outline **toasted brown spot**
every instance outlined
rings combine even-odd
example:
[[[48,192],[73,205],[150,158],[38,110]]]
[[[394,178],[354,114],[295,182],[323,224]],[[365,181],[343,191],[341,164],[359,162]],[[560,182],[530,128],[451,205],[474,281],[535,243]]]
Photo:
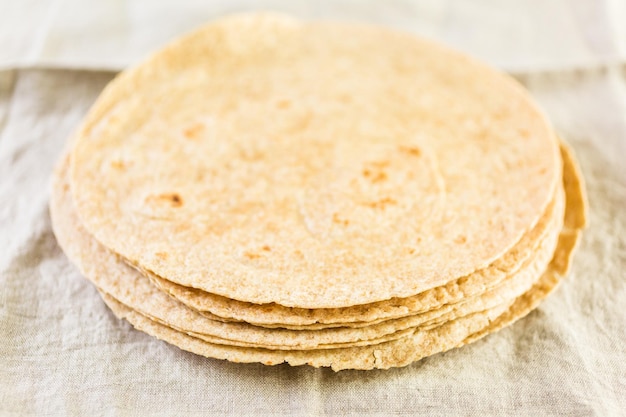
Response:
[[[466,243],[467,239],[464,235],[460,235],[456,237],[454,241],[455,243],[460,244]]]
[[[195,138],[201,133],[204,128],[205,127],[201,124],[196,124],[184,130],[184,134],[187,138],[191,139]]]
[[[388,178],[387,174],[383,171],[379,171],[371,180],[374,184],[375,183],[387,180]]]
[[[344,219],[340,218],[338,214],[336,213],[333,214],[333,219],[332,219],[334,223],[339,224],[346,226],[350,223],[348,219]]]
[[[170,198],[173,204],[171,204],[175,207],[179,207],[183,205],[182,198],[177,194],[175,193],[171,195]]]
[[[271,251],[271,249],[268,245],[264,245],[262,248],[262,250],[267,251]]]
[[[276,107],[280,109],[285,109],[290,107],[291,106],[291,102],[292,101],[284,99],[286,100],[281,100],[277,102]]]
[[[245,252],[243,255],[247,258],[253,260],[253,259],[257,259],[261,258],[261,255],[258,254],[253,252]]]
[[[414,146],[400,146],[400,150],[413,156],[419,156],[421,155],[421,151],[418,147]]]
[[[126,168],[126,164],[123,161],[119,160],[115,160],[110,163],[111,167],[115,169],[122,170]]]
[[[365,205],[371,207],[371,208],[382,209],[389,205],[393,205],[397,203],[394,199],[387,197],[384,198],[377,201],[365,203]]]
[[[164,252],[159,252],[155,253],[156,257],[162,260],[164,260],[168,258],[168,253]]]
[[[146,201],[148,203],[169,203],[173,207],[179,207],[183,205],[183,201],[179,194],[175,193],[168,193],[164,194],[147,196]]]
[[[382,170],[380,166],[375,166],[374,169],[365,168],[362,172],[362,175],[367,178],[373,183],[375,183],[383,181],[388,179],[386,172]]]

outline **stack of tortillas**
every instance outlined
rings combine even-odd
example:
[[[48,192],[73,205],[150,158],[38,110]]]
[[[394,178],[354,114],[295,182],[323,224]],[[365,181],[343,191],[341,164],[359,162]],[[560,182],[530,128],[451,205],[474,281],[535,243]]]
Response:
[[[567,271],[571,255],[585,224],[585,200],[580,175],[573,157],[523,88],[507,76],[443,46],[385,29],[351,24],[304,22],[271,13],[224,18],[185,36],[120,75],[104,90],[73,138],[54,176],[51,209],[54,231],[64,252],[97,287],[111,310],[138,329],[196,354],[238,362],[323,366],[338,370],[401,367],[424,357],[472,342],[523,317],[551,292]]]

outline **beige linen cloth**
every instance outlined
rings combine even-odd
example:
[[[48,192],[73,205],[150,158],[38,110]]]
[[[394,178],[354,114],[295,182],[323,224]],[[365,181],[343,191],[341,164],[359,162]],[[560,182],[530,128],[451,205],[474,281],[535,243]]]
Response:
[[[295,415],[379,415],[486,416],[497,415],[626,416],[626,23],[626,1],[442,1],[337,2],[231,1],[105,1],[0,2],[0,138],[0,416]],[[345,371],[337,374],[325,369],[241,365],[198,357],[132,329],[128,324],[115,318],[105,307],[93,286],[84,280],[59,249],[51,232],[47,206],[49,176],[68,136],[114,72],[90,71],[96,69],[118,70],[175,35],[222,13],[261,8],[284,10],[305,17],[353,18],[397,26],[448,42],[509,71],[529,88],[561,133],[577,152],[587,183],[590,205],[590,222],[569,277],[551,297],[525,319],[470,346],[428,358],[405,368],[370,372]]]

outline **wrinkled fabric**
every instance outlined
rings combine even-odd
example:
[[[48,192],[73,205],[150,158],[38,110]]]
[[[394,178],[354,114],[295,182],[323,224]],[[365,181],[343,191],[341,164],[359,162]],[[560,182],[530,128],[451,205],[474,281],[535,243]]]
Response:
[[[623,415],[626,405],[626,199],[626,65],[620,59],[626,40],[624,29],[604,25],[614,20],[620,2],[568,2],[577,12],[553,23],[577,21],[578,25],[563,30],[569,40],[584,40],[585,49],[566,45],[560,56],[551,57],[547,46],[531,47],[549,30],[529,22],[515,26],[511,45],[525,45],[519,57],[502,50],[502,40],[483,36],[504,24],[505,8],[477,16],[490,2],[477,2],[475,11],[464,2],[389,2],[382,13],[401,15],[408,26],[414,13],[417,28],[429,27],[435,36],[455,31],[445,25],[458,24],[473,34],[465,45],[474,45],[481,56],[497,64],[519,62],[508,66],[542,106],[557,130],[575,149],[586,181],[590,207],[590,223],[574,259],[572,271],[557,291],[525,319],[472,345],[431,357],[404,368],[385,371],[334,371],[304,367],[244,365],[198,357],[139,332],[110,314],[92,285],[81,276],[60,250],[51,231],[48,207],[50,174],[72,131],[114,73],[63,69],[23,69],[24,65],[45,66],[50,45],[64,45],[63,37],[85,33],[81,48],[58,48],[53,64],[60,67],[117,68],[137,59],[144,47],[155,46],[189,23],[207,16],[190,12],[206,9],[202,2],[181,1],[161,2],[144,13],[145,1],[103,2],[100,8],[118,7],[122,16],[134,16],[119,23],[130,31],[105,30],[108,13],[93,26],[72,21],[87,13],[78,9],[48,15],[37,9],[49,23],[46,30],[24,32],[22,42],[40,42],[40,56],[25,47],[13,61],[6,59],[6,27],[0,24],[0,66],[10,68],[0,72],[0,416],[121,415],[125,416],[182,415],[395,415],[470,416],[527,415],[600,416]],[[100,47],[120,37],[135,47],[120,48],[120,56],[86,52],[89,44]],[[559,10],[567,2],[520,2],[512,10],[538,11]],[[162,38],[153,36],[158,27],[146,29],[150,21],[164,22],[163,9],[176,16]],[[337,15],[344,18],[357,9],[369,14],[367,7],[344,1],[335,6]],[[331,5],[314,6],[312,1],[302,13],[316,16]],[[489,22],[491,26],[472,32],[475,22]]]
[[[260,10],[286,13],[305,19],[334,19],[366,22],[385,25],[442,41],[510,72],[590,67],[626,60],[626,3],[621,0],[447,0],[259,0],[123,0],[86,2],[82,0],[24,0],[17,2],[4,0],[0,6],[0,68],[12,68],[20,66],[48,66],[64,68],[122,69],[176,36],[226,14]]]

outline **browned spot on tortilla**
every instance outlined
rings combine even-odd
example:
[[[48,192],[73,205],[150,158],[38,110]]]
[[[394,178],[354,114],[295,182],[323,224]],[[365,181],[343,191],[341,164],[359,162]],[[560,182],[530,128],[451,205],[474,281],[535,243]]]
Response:
[[[379,171],[376,175],[371,178],[371,180],[374,184],[375,183],[387,180],[388,176],[387,175],[384,171]]]
[[[396,200],[393,199],[389,197],[385,197],[377,201],[364,203],[367,206],[373,208],[380,209],[384,209],[386,206],[391,205],[397,204]]]
[[[467,240],[466,236],[462,235],[460,235],[456,237],[454,241],[455,243],[460,244],[466,243]]]
[[[414,146],[400,146],[400,150],[413,156],[419,156],[421,155],[421,151],[418,147]]]
[[[193,139],[198,137],[200,133],[204,130],[204,125],[198,123],[191,126],[184,130],[184,134],[186,138]]]
[[[123,161],[119,160],[112,160],[110,164],[112,168],[120,170],[122,170],[126,168],[126,164]]]
[[[345,226],[349,225],[349,221],[350,220],[341,218],[337,213],[334,213],[333,216],[332,221],[333,219],[333,223],[340,224]]]
[[[291,105],[291,101],[286,99],[285,99],[277,102],[276,107],[280,109],[285,109],[290,107]]]
[[[172,206],[177,207],[178,207],[182,206],[183,202],[181,196],[176,193],[175,193],[171,195],[170,198],[172,202]]]
[[[166,194],[154,195],[148,196],[146,199],[146,203],[150,204],[153,203],[169,203],[173,207],[179,207],[183,205],[183,201],[180,195],[176,193],[164,193]]]

